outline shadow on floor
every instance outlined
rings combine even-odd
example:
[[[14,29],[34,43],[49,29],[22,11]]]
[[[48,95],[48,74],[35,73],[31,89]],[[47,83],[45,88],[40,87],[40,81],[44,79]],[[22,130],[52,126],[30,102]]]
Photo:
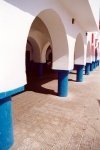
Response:
[[[44,88],[43,86],[42,88],[42,85],[47,83],[58,78],[58,74],[55,72],[48,72],[50,73],[46,74],[42,77],[41,78],[37,76],[35,76],[29,73],[27,75],[27,85],[25,87],[25,91],[33,91],[38,93],[45,94],[57,95],[57,93],[53,90]]]
[[[70,79],[67,80],[69,81],[76,82],[76,80]]]

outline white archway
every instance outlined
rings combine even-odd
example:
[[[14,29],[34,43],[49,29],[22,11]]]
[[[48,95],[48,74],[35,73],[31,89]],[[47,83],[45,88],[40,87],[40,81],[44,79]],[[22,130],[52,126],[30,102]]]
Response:
[[[50,45],[50,42],[47,42],[43,48],[41,56],[41,62],[45,63],[46,61],[46,53],[47,49]]]
[[[1,32],[0,36],[1,38],[0,45],[2,52],[0,57],[1,63],[4,66],[0,65],[1,70],[0,87],[0,92],[9,91],[25,85],[26,83],[26,76],[25,69],[26,71],[25,62],[26,45],[30,29],[34,19],[37,17],[33,16],[5,2],[2,2],[0,7],[2,8],[1,19],[0,28],[2,32]],[[36,15],[44,22],[49,32],[51,38],[53,54],[53,69],[62,70],[67,70],[68,68],[68,56],[69,58],[68,51],[69,51],[68,46],[65,28],[60,17],[55,10],[51,9],[46,9]],[[35,46],[39,48],[39,46],[36,40],[34,39]],[[43,47],[44,47],[46,43],[45,43]],[[3,59],[4,57],[5,55],[5,59]],[[6,45],[5,43],[6,40]],[[10,53],[11,55],[8,54]]]
[[[84,44],[83,39],[81,33],[79,33],[76,39],[75,45],[74,56],[74,60],[76,65],[84,65],[85,63],[85,56],[86,58],[84,50]]]
[[[49,9],[42,11],[38,16],[45,24],[46,25],[50,35],[52,44],[53,58],[53,65],[52,69],[61,70],[68,70],[68,60],[69,54],[68,56],[69,52],[67,38],[65,29],[60,17],[57,13],[57,12],[52,9]],[[49,20],[48,18],[49,16]]]
[[[88,41],[87,46],[86,61],[86,63],[92,63],[92,54],[90,41]]]

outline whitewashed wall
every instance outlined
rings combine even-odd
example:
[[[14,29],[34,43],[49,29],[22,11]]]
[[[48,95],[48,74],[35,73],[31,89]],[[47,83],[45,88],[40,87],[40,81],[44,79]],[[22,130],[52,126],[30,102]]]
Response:
[[[0,92],[8,91],[22,86],[26,84],[25,64],[25,51],[26,47],[27,35],[29,31],[30,26],[33,19],[33,16],[30,15],[22,11],[3,1],[0,1]]]
[[[74,61],[74,53],[76,38],[79,33],[81,32],[84,43],[84,55],[82,58],[82,64],[86,64],[86,44],[87,46],[85,31],[75,19],[75,24],[72,24],[72,17],[68,11],[63,7],[59,4],[57,0],[49,0],[51,1],[43,0],[36,0],[38,1],[32,0],[25,0],[24,2],[19,0],[16,1],[12,0],[6,0],[6,2],[1,0],[0,3],[0,17],[1,19],[0,26],[0,72],[1,70],[0,77],[0,92],[7,91],[17,88],[26,84],[25,65],[25,55],[26,45],[27,39],[31,25],[34,20],[37,16],[42,20],[47,27],[51,38],[51,40],[53,51],[53,64],[52,69],[63,70],[69,70],[73,69]],[[42,44],[39,45],[40,48]],[[77,56],[78,52],[78,50],[76,54]],[[41,41],[37,42],[41,43]],[[37,61],[39,61],[40,57]],[[81,63],[81,58],[80,61]]]

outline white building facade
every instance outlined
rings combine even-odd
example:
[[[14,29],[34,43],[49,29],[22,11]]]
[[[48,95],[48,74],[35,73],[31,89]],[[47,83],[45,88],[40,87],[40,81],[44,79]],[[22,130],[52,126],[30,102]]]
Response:
[[[5,119],[4,108],[6,112],[8,108],[11,113],[11,95],[19,92],[24,90],[24,86],[27,84],[26,71],[26,51],[30,52],[29,56],[32,63],[38,64],[40,76],[42,75],[42,68],[44,63],[46,63],[46,57],[47,49],[50,48],[52,52],[52,69],[58,72],[58,96],[65,97],[68,95],[68,75],[70,71],[74,69],[74,65],[77,67],[77,71],[76,82],[83,82],[83,69],[85,66],[85,72],[88,76],[93,69],[99,65],[100,55],[100,44],[99,23],[99,0],[65,0],[26,0],[22,1],[18,0],[0,0],[0,62],[0,100],[1,104],[0,108],[4,119],[0,119],[3,123],[1,126],[0,131],[1,132],[0,136],[4,138],[5,142],[3,145],[1,140],[0,143],[1,150],[5,148],[9,148],[13,143],[13,134],[12,123],[8,125],[5,125],[5,132],[3,125],[4,123],[10,121]],[[10,108],[3,107],[9,102]],[[11,133],[4,133],[10,128]],[[10,142],[6,140],[9,135],[10,137]],[[12,122],[12,117],[11,120],[10,122]]]

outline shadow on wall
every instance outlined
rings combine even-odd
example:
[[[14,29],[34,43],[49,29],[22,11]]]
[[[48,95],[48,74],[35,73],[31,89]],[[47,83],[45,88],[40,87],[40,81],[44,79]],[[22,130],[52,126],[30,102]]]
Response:
[[[25,91],[32,91],[43,94],[57,95],[57,93],[53,90],[42,87],[42,85],[47,83],[53,80],[57,80],[58,76],[59,75],[55,72],[49,72],[49,74],[47,74],[41,78],[31,75],[33,74],[28,74],[27,77],[27,85],[25,87]]]

